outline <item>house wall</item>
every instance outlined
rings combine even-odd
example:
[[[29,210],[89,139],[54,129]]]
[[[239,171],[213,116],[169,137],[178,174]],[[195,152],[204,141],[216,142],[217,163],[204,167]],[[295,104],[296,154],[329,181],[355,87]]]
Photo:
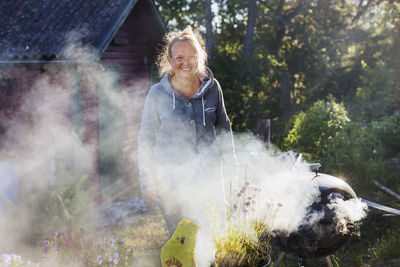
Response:
[[[138,192],[137,140],[137,134],[146,95],[151,85],[152,68],[154,59],[154,52],[162,37],[162,32],[155,20],[154,15],[150,11],[147,1],[139,0],[103,55],[99,63],[105,65],[117,65],[119,70],[119,83],[121,87],[120,93],[124,96],[121,103],[123,112],[121,118],[123,127],[122,132],[122,152],[124,172],[125,189]],[[122,194],[123,190],[119,190],[116,194]]]
[[[8,77],[0,86],[0,131],[0,161],[14,162],[17,167],[20,186],[19,192],[23,195],[44,186],[49,186],[60,181],[66,172],[75,174],[75,167],[73,163],[74,147],[65,145],[66,140],[59,133],[67,134],[75,131],[73,123],[74,116],[71,86],[71,66],[31,64],[17,64],[13,66],[8,65],[0,66],[0,72],[7,73]],[[69,138],[68,143],[74,143]]]
[[[102,121],[101,114],[107,108],[102,103],[102,83],[92,74],[99,74],[98,66],[78,65],[71,66],[50,63],[23,65],[13,68],[9,66],[0,66],[0,160],[15,160],[19,162],[19,174],[25,181],[21,181],[21,195],[34,188],[35,177],[40,177],[50,183],[54,182],[54,177],[59,173],[52,173],[51,166],[55,161],[56,167],[56,172],[62,173],[69,172],[78,174],[86,174],[90,176],[92,185],[96,187],[99,193],[97,197],[102,198],[101,155],[102,137],[108,138],[101,127],[110,123]],[[115,198],[127,191],[138,190],[137,143],[137,136],[145,97],[151,84],[152,68],[154,52],[162,37],[161,30],[148,6],[148,1],[139,0],[103,55],[99,64],[113,67],[117,66],[118,72],[118,93],[121,97],[118,116],[114,117],[120,127],[121,134],[117,141],[120,152],[123,169],[123,190],[115,191]],[[34,84],[43,77],[49,77],[46,83],[64,88],[68,95],[69,103],[64,103],[65,115],[69,119],[65,126],[69,131],[78,133],[81,141],[81,147],[85,149],[85,153],[90,153],[91,157],[90,164],[81,164],[80,158],[86,156],[72,149],[58,148],[57,138],[45,140],[47,142],[28,142],[29,138],[22,138],[10,135],[10,123],[18,119],[17,130],[26,132],[27,136],[31,136],[31,126],[37,123],[33,110],[24,105],[32,94],[39,100],[41,95],[31,90]],[[28,164],[35,157],[41,158],[42,169]],[[51,103],[51,97],[42,95],[43,103]],[[40,155],[28,152],[32,148],[40,151]],[[22,159],[18,151],[27,151]],[[40,169],[42,173],[31,173],[35,169]],[[51,142],[55,143],[55,150],[51,149]]]

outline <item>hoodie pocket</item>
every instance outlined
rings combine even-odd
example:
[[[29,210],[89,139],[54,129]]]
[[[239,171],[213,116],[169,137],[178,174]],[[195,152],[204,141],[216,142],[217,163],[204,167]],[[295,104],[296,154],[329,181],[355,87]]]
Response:
[[[216,116],[216,106],[211,106],[213,107],[206,107],[204,111],[205,112],[205,116],[206,124],[209,125],[213,125],[215,124]]]

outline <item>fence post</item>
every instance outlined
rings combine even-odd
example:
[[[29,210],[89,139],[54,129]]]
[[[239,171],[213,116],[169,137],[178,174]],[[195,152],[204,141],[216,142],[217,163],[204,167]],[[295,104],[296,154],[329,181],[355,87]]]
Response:
[[[265,144],[266,142],[266,147],[269,151],[270,145],[270,130],[271,126],[270,123],[270,119],[258,119],[257,122],[257,135]]]

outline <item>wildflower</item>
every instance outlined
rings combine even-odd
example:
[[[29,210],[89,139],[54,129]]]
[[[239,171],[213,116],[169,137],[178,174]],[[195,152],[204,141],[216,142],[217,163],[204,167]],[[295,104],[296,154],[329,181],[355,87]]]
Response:
[[[114,258],[113,261],[114,264],[117,265],[119,261],[119,258]]]
[[[59,242],[56,242],[54,245],[54,250],[57,251],[59,247]]]
[[[236,203],[233,205],[234,210],[235,212],[238,208],[238,205]]]
[[[252,200],[252,196],[248,196],[247,198],[248,200]]]
[[[250,204],[250,201],[247,201],[244,203],[247,208]]]
[[[113,258],[110,254],[108,261],[111,262],[113,261]]]
[[[97,264],[101,265],[103,262],[103,260],[101,256],[97,256],[96,259]]]
[[[236,194],[239,199],[242,195],[242,194],[243,193],[239,192]]]
[[[85,230],[82,228],[81,227],[79,233],[81,236],[85,234]]]
[[[49,248],[49,242],[47,241],[43,241],[43,252],[46,253],[48,252]]]
[[[7,266],[11,264],[11,256],[6,254],[2,254],[1,257],[1,262],[3,265],[4,263],[6,267]]]
[[[248,181],[247,181],[245,182],[245,186],[248,186],[246,187],[250,186],[250,182]]]
[[[376,149],[373,149],[372,153],[375,154],[376,154]]]
[[[52,238],[52,240],[53,240],[61,235],[60,234],[59,232],[55,232]]]
[[[282,203],[278,203],[278,207],[282,207],[283,206]]]
[[[73,244],[71,239],[69,239],[65,241],[64,244],[67,248],[71,248]]]

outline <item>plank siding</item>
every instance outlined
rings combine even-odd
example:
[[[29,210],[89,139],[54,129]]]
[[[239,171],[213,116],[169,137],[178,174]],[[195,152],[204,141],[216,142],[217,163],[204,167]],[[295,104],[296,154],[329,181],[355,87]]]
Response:
[[[123,157],[126,189],[131,190],[134,188],[138,189],[138,174],[137,157],[136,153],[137,149],[137,132],[139,128],[145,97],[150,87],[151,67],[153,63],[154,51],[161,40],[162,34],[153,16],[145,2],[139,0],[119,30],[100,60],[100,64],[108,64],[119,65],[121,92],[127,96],[123,98],[122,109],[124,111],[122,115],[123,125]],[[116,192],[116,196],[124,193],[122,192]]]

